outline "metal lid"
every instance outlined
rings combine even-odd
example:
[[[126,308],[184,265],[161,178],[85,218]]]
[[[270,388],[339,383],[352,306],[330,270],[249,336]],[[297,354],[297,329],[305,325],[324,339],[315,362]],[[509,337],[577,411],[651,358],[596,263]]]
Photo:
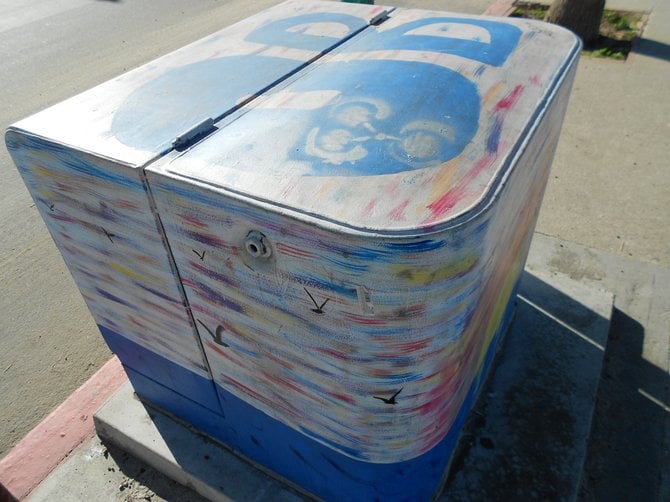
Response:
[[[578,54],[579,41],[573,34],[556,26],[524,20],[489,18],[401,9],[391,11],[389,20],[368,28],[217,124],[218,131],[188,150],[163,160],[147,170],[201,183],[207,187],[276,205],[279,209],[310,215],[330,224],[383,233],[410,233],[448,223],[480,206],[495,189],[533,124],[540,118]]]

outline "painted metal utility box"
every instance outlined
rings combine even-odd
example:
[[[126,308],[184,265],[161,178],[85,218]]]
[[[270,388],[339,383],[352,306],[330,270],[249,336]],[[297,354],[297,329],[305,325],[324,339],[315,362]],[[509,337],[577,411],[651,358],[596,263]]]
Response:
[[[515,288],[526,257],[568,99],[580,45],[570,32],[544,23],[331,2],[286,2],[13,125],[6,134],[7,146],[108,344],[120,357],[138,394],[189,422],[297,486],[324,499],[428,499],[440,488],[461,428],[512,313]]]

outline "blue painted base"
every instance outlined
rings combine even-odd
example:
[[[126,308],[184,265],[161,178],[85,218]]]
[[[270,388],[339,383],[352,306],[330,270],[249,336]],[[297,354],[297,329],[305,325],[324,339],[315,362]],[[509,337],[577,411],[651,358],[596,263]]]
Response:
[[[380,500],[409,501],[430,500],[440,490],[464,423],[490,368],[498,346],[511,321],[516,295],[514,292],[506,308],[502,323],[492,340],[481,373],[473,383],[449,433],[438,445],[428,452],[412,460],[389,464],[377,464],[360,461],[336,452],[257,410],[233,395],[217,386],[225,416],[226,428],[216,431],[214,436],[249,458],[271,470],[324,500],[360,500],[369,501]]]
[[[102,333],[113,351],[121,350],[119,356],[137,393],[141,398],[157,405],[227,445],[244,456],[324,500],[407,501],[429,500],[438,493],[444,480],[462,428],[488,372],[498,346],[511,321],[516,293],[507,306],[503,320],[490,345],[481,374],[473,383],[449,433],[438,445],[428,452],[411,460],[389,464],[368,463],[345,456],[272,418],[216,385],[222,409],[213,409],[211,396],[206,391],[206,381],[178,380],[190,372],[152,353],[107,330]],[[200,398],[207,397],[208,407],[203,406],[190,399],[194,395]],[[167,379],[162,371],[171,375]],[[180,384],[174,387],[175,380]]]
[[[98,325],[104,339],[111,350],[118,356],[124,367],[129,368],[142,375],[211,410],[216,413],[220,413],[220,403],[213,382],[208,378],[203,377],[132,341],[102,326]]]

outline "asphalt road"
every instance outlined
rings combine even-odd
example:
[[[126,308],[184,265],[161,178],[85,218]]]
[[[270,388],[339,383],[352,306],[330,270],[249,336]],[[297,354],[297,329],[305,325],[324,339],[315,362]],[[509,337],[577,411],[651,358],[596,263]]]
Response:
[[[98,1],[94,0],[0,0],[0,125],[3,130],[13,122],[215,31],[278,2],[266,0],[257,1],[169,0]],[[4,456],[23,436],[111,357],[94,323],[6,150],[3,141],[0,147],[0,280],[4,291],[0,299],[0,457]]]

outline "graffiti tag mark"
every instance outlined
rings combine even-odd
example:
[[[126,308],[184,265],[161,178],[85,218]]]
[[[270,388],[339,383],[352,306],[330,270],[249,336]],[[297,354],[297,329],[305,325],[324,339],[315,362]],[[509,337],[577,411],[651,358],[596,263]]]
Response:
[[[210,330],[208,326],[204,324],[200,319],[196,320],[205,328],[212,338],[216,344],[226,347],[229,347],[229,344],[225,343],[222,338],[222,333],[226,330],[220,325],[218,325],[215,333]]]
[[[206,255],[206,250],[202,251],[202,254],[197,251],[193,249],[191,250],[199,257],[201,261],[204,261],[205,253]]]
[[[304,286],[303,288],[308,295],[312,301],[316,308],[310,310],[313,312],[318,314],[322,314],[324,313],[323,308],[329,300],[329,298],[325,298],[327,299],[320,305],[318,304],[314,298],[310,293]]]
[[[107,231],[104,227],[100,227],[103,231],[112,244],[113,242],[114,244],[112,237],[116,237],[116,234],[111,233]]]
[[[385,398],[377,396],[371,396],[374,398],[382,401],[386,404],[390,404],[393,405],[397,404],[396,397],[400,394],[403,389],[404,388],[400,388],[391,398]]]

